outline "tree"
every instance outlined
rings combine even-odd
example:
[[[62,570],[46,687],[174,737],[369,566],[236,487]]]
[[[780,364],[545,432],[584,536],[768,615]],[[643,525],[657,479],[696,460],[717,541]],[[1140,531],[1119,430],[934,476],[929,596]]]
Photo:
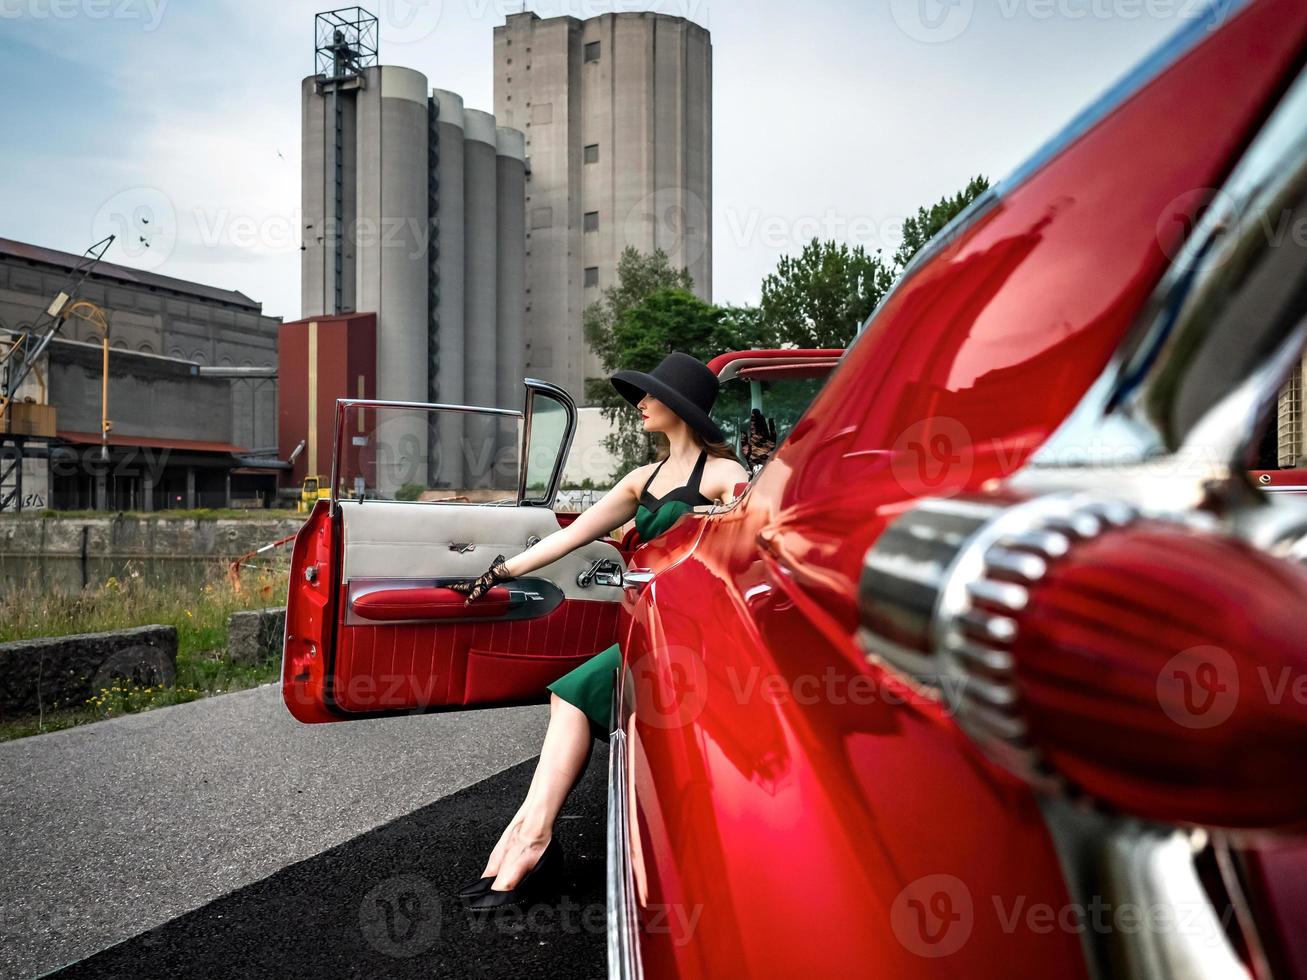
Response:
[[[617,282],[603,290],[600,299],[586,307],[582,315],[583,334],[588,345],[598,356],[607,373],[614,369],[623,356],[614,339],[614,326],[623,314],[655,290],[665,287],[679,287],[686,290],[693,289],[693,282],[687,270],[671,268],[666,254],[660,248],[649,254],[641,253],[629,246],[620,254],[617,266]],[[610,395],[616,395],[606,378],[587,378],[585,382],[585,396],[587,404],[604,404]]]
[[[726,311],[702,300],[680,286],[663,286],[652,291],[640,301],[622,310],[610,331],[614,360],[605,360],[605,370],[609,372],[624,368],[649,372],[672,350],[683,351],[705,361],[734,345],[734,325],[726,319]],[[605,377],[595,388],[595,401],[601,404],[603,418],[615,424],[614,431],[605,437],[603,444],[616,461],[613,481],[634,467],[646,463],[653,457],[654,437],[644,431],[639,417]]]
[[[918,251],[951,220],[990,186],[984,175],[974,177],[962,191],[919,210],[903,223],[903,238],[891,259],[886,260],[879,249],[871,255],[860,245],[852,247],[831,241],[821,242],[814,238],[797,257],[783,256],[774,272],[766,277],[762,285],[761,319],[764,330],[774,337],[776,343],[790,342],[801,347],[846,347]]]
[[[976,198],[989,188],[989,180],[983,175],[978,175],[960,192],[952,197],[943,197],[929,208],[919,208],[915,217],[910,217],[903,222],[903,239],[893,257],[897,275],[903,271],[918,251]]]
[[[814,237],[798,257],[782,256],[775,272],[765,278],[762,285],[761,322],[778,343],[790,342],[799,347],[845,347],[894,279],[879,250],[870,256],[861,245],[852,248],[842,243],[820,242]]]

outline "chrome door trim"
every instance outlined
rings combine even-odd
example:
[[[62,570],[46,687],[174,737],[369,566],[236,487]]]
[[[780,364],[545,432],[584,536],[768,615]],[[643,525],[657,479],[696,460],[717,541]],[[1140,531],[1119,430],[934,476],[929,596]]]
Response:
[[[608,769],[607,819],[607,949],[608,977],[612,980],[642,980],[643,974],[639,951],[638,926],[629,840],[627,760],[628,756],[626,734],[618,718],[618,699],[620,667],[614,670],[610,707],[610,751]]]
[[[565,389],[544,380],[528,377],[524,381],[526,388],[524,408],[519,414],[523,419],[522,442],[519,448],[519,474],[517,498],[517,506],[542,506],[552,510],[561,481],[563,471],[577,426],[577,410],[575,402]],[[566,430],[562,445],[557,455],[545,495],[541,500],[526,498],[527,456],[530,440],[534,400],[537,393],[546,394],[562,404],[567,415]]]
[[[339,480],[339,467],[343,435],[346,423],[345,419],[348,409],[358,406],[380,408],[402,408],[455,411],[520,418],[523,413],[519,410],[461,404],[375,399],[337,398],[336,403],[332,446],[331,479],[329,514],[334,517],[338,507],[337,488]]]

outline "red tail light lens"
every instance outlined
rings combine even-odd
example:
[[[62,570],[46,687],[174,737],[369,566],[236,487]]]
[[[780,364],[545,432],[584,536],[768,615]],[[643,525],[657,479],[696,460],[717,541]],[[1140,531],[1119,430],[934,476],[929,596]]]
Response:
[[[1142,522],[1084,542],[1032,587],[1012,645],[1015,682],[1030,740],[1057,772],[1088,792],[1127,811],[1160,819],[1237,826],[1272,826],[1307,820],[1307,626],[1304,620],[1307,572],[1233,540],[1160,523]]]
[[[1307,569],[1219,533],[1214,524],[1142,518],[1131,505],[1071,491],[1026,498],[1011,493],[924,500],[894,520],[867,553],[861,579],[859,639],[869,654],[933,687],[942,699],[956,695],[956,721],[992,759],[1046,790],[1082,791],[1126,813],[1164,821],[1234,827],[1307,825]]]

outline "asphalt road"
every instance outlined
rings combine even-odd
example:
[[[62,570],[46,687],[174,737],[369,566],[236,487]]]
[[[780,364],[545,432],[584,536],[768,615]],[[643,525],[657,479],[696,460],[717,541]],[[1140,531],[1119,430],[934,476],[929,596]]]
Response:
[[[277,685],[0,745],[0,976],[120,976],[460,976],[603,976],[605,968],[603,865],[607,747],[598,742],[589,768],[561,816],[557,830],[569,862],[570,886],[555,904],[492,919],[469,918],[452,894],[456,885],[476,874],[528,785],[547,718],[546,706],[449,713],[318,726],[301,726],[284,710]]]

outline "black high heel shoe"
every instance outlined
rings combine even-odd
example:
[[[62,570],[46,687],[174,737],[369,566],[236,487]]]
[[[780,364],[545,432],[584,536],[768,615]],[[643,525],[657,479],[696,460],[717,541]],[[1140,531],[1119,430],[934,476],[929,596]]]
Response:
[[[491,885],[498,875],[491,875],[480,877],[469,882],[460,888],[457,893],[460,898],[471,898],[490,888]]]
[[[469,899],[467,907],[473,911],[491,911],[500,908],[530,904],[548,896],[550,892],[561,880],[564,867],[564,858],[557,837],[552,837],[534,866],[525,873],[513,889],[498,891],[487,886]]]

